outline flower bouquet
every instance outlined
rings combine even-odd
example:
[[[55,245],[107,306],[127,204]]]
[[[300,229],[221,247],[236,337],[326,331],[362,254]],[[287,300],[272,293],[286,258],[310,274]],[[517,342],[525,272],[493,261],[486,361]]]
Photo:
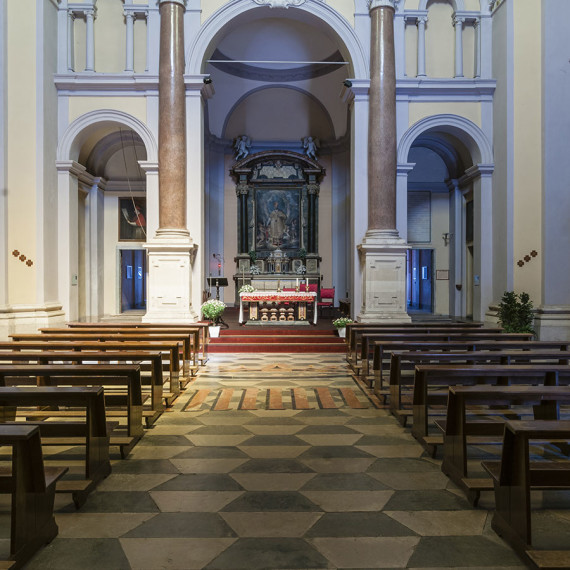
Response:
[[[219,322],[219,320],[223,313],[227,305],[221,301],[215,299],[211,299],[202,304],[201,309],[203,316],[207,319],[212,321],[216,326]]]

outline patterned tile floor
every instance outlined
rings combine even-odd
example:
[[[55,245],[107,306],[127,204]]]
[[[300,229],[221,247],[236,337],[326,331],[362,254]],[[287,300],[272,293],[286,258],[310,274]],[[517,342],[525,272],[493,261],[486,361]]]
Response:
[[[506,570],[526,567],[490,528],[492,500],[482,500],[482,507],[473,509],[440,471],[439,462],[428,457],[410,434],[353,382],[342,355],[214,355],[185,393],[145,436],[126,460],[114,459],[112,473],[77,512],[65,494],[56,498],[59,536],[26,566],[30,569],[182,569],[447,568],[492,568]]]

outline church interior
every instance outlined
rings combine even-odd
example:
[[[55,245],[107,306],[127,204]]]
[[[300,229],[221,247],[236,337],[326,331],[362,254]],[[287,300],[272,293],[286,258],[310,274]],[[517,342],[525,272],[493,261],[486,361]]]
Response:
[[[12,568],[502,568],[570,568],[568,448],[570,433],[566,351],[570,350],[570,270],[560,251],[570,250],[570,163],[564,154],[570,130],[570,56],[566,27],[570,12],[568,0],[38,0],[25,4],[0,0],[0,484],[0,557]],[[517,330],[505,326],[507,292],[529,300],[531,325]],[[507,450],[528,482],[504,495]],[[458,424],[463,438],[494,435],[493,442],[471,439],[461,476],[457,475]],[[452,398],[464,403],[463,416],[451,417]],[[490,398],[516,403],[500,414]],[[421,381],[428,385],[424,408],[419,407]],[[484,413],[469,398],[487,402]],[[406,351],[430,351],[423,359]]]

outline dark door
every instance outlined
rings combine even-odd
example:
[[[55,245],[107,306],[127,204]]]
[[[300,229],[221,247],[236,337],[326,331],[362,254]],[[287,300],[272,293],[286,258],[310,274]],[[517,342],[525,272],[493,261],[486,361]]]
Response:
[[[409,309],[429,312],[433,312],[433,277],[432,273],[433,261],[433,249],[412,249],[407,251],[407,282],[408,288],[407,292],[408,306]]]
[[[146,310],[146,251],[141,249],[133,250],[121,250],[121,312],[132,310]]]

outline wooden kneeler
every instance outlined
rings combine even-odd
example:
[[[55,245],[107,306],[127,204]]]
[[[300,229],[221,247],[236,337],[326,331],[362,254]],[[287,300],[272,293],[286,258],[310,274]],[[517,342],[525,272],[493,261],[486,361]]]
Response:
[[[12,466],[11,473],[0,473],[0,493],[10,493],[12,497],[11,515],[10,560],[15,562],[10,568],[20,568],[43,546],[52,541],[58,533],[58,529],[53,512],[56,482],[67,472],[67,468],[44,468],[39,428],[32,426],[11,426],[0,426],[0,445],[12,446]]]

